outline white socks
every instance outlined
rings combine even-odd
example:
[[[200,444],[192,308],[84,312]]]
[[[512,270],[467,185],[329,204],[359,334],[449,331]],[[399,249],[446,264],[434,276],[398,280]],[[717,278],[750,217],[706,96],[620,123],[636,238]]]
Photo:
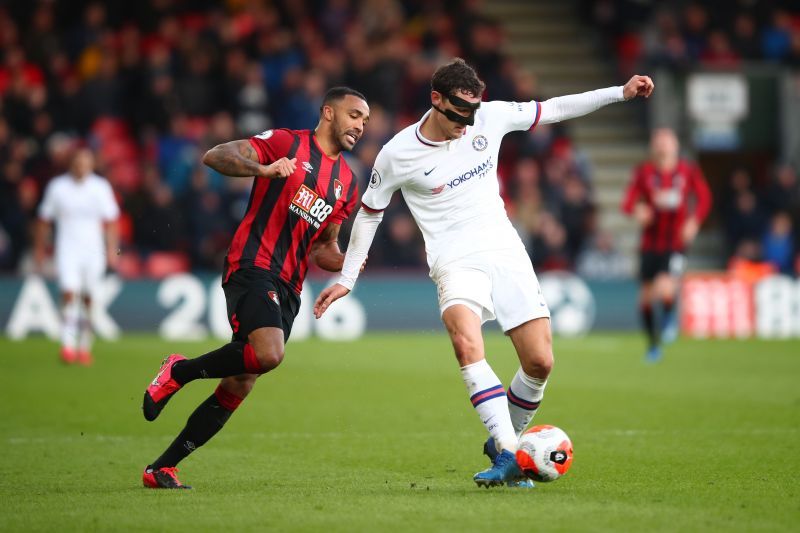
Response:
[[[93,341],[93,334],[91,322],[90,311],[88,307],[81,302],[81,314],[79,322],[79,336],[78,347],[79,351],[87,353],[91,352]]]
[[[61,335],[61,341],[62,347],[73,351],[77,349],[78,342],[79,324],[81,311],[80,310],[81,305],[78,298],[74,298],[70,303],[64,305],[62,312],[63,321]]]
[[[500,381],[485,359],[478,362],[462,367],[461,372],[472,403],[486,428],[495,441],[497,448],[508,450],[512,453],[516,451],[518,438],[512,423],[505,391]]]
[[[540,404],[546,386],[547,380],[529,376],[520,368],[512,380],[511,384],[508,391],[508,408],[515,433],[519,437],[529,424]]]

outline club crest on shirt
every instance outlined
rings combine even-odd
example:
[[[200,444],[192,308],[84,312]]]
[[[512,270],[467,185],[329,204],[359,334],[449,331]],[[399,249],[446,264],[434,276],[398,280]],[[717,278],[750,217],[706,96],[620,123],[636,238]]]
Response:
[[[340,199],[343,193],[343,184],[338,179],[334,179],[334,193],[336,200]]]
[[[486,149],[488,145],[488,142],[485,136],[481,135],[476,135],[472,140],[472,144],[473,148],[477,151],[482,151]]]
[[[277,293],[274,291],[268,291],[267,295],[272,301],[278,305],[280,305],[280,302]]]
[[[369,183],[369,187],[374,189],[379,187],[381,182],[381,177],[379,173],[376,169],[373,168],[370,179]]]

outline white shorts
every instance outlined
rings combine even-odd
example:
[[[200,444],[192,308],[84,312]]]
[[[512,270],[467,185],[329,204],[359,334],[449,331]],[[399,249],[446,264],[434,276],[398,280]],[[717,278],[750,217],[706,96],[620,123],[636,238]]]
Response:
[[[57,256],[55,263],[59,288],[63,292],[82,293],[90,296],[105,274],[106,266],[105,257],[101,254],[72,254],[74,255]]]
[[[496,319],[504,333],[531,320],[544,317],[550,318],[550,313],[541,291],[539,283],[527,253],[523,250],[505,251],[488,255],[472,256],[459,259],[440,268],[431,276],[437,286],[440,314],[455,304],[465,305],[478,315],[482,322]]]

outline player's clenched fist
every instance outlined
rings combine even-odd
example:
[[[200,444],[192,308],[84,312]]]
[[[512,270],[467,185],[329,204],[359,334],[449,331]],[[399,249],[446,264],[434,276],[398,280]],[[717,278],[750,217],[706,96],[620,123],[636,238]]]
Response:
[[[641,96],[646,98],[649,97],[654,89],[654,84],[652,80],[649,76],[635,75],[623,86],[623,95],[626,100]]]
[[[263,175],[268,178],[286,178],[294,173],[296,166],[296,158],[289,159],[284,157],[277,160],[273,163],[267,166],[264,174]]]
[[[318,297],[313,307],[314,316],[318,319],[320,318],[331,304],[337,300],[348,294],[350,290],[343,286],[337,283],[323,290]]]

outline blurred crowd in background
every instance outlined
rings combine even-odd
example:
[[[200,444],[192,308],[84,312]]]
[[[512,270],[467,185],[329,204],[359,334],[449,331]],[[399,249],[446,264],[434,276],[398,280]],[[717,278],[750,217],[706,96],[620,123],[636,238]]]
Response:
[[[535,77],[501,52],[504,36],[500,24],[479,14],[479,1],[421,0],[226,0],[147,0],[140,2],[67,2],[39,1],[0,3],[0,270],[13,273],[25,268],[31,245],[31,227],[45,184],[64,170],[75,146],[88,145],[97,154],[97,172],[110,180],[122,207],[120,272],[125,276],[154,275],[185,269],[218,271],[233,231],[246,206],[252,180],[224,178],[199,163],[203,152],[216,144],[278,127],[301,129],[316,127],[322,97],[329,86],[344,84],[364,92],[371,106],[371,119],[355,151],[347,156],[364,189],[375,154],[396,131],[414,122],[430,107],[430,77],[437,66],[457,55],[466,58],[487,83],[487,98],[521,101],[555,96],[539,94]],[[699,8],[655,10],[649,2],[586,1],[584,12],[614,42],[623,71],[644,61],[673,66],[756,58],[797,64],[800,42],[797,20],[782,10],[744,9],[715,10]],[[557,124],[507,136],[500,156],[499,173],[506,205],[539,269],[575,267],[596,229],[590,166],[574,148],[567,131]],[[425,268],[423,240],[397,194],[370,253],[370,267]],[[770,219],[765,212],[764,221],[750,236],[764,230]],[[725,21],[714,20],[724,11]]]
[[[614,53],[623,75],[637,71],[655,72],[659,67],[679,71],[700,67],[708,69],[730,69],[749,64],[774,65],[800,71],[800,2],[792,0],[706,0],[699,2],[642,1],[635,0],[582,0],[582,12],[586,21],[601,30],[610,51]],[[797,168],[779,161],[767,179],[757,179],[748,168],[739,168],[726,178],[722,198],[717,200],[715,208],[722,227],[730,269],[737,270],[746,264],[752,270],[763,272],[800,273],[800,181]]]
[[[800,68],[800,7],[796,0],[704,0],[700,1],[634,0],[581,0],[584,18],[605,35],[613,48],[623,69],[630,71],[636,67],[687,69],[700,65],[706,67],[735,67],[745,62],[762,61]]]

